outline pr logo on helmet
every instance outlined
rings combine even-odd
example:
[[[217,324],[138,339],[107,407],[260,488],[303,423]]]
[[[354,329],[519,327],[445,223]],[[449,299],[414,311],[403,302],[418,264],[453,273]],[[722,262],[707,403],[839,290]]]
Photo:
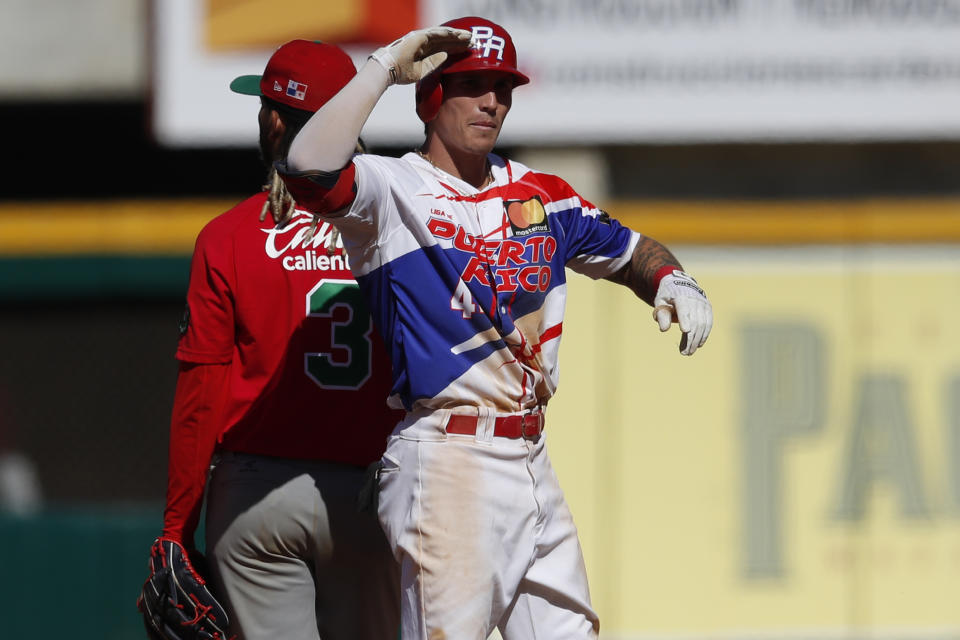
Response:
[[[485,58],[489,58],[494,51],[496,55],[497,60],[503,60],[503,52],[506,45],[505,38],[495,35],[491,26],[471,26],[473,35],[471,46],[479,51],[479,56]]]

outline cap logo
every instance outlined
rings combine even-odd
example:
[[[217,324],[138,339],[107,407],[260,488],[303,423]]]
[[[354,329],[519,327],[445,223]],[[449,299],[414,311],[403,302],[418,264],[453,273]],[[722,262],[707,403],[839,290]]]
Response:
[[[282,91],[283,89],[280,83],[276,80],[274,81],[273,90],[276,91]]]
[[[308,85],[291,80],[288,81],[286,92],[286,95],[293,98],[301,101],[305,100],[305,96]]]
[[[471,29],[473,35],[471,46],[479,51],[480,58],[489,58],[493,52],[496,52],[496,59],[502,61],[504,48],[506,43],[503,37],[494,35],[493,29],[488,26],[472,26]]]

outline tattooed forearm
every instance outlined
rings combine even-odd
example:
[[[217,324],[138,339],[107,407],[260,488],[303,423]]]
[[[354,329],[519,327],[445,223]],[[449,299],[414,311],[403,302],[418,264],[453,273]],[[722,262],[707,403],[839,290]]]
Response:
[[[624,267],[606,279],[627,286],[640,298],[652,305],[656,293],[654,286],[653,279],[658,270],[665,266],[670,265],[682,270],[682,266],[673,254],[663,245],[657,241],[646,236],[642,236],[636,247],[630,260]]]

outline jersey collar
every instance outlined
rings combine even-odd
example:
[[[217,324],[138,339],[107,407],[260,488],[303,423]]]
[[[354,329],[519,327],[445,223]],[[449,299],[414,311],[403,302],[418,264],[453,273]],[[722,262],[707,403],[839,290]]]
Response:
[[[470,184],[437,167],[415,152],[408,152],[402,158],[411,163],[418,169],[431,175],[439,181],[453,188],[462,195],[472,196],[502,185],[510,181],[510,172],[508,162],[496,154],[490,153],[487,157],[490,163],[493,180],[482,190],[478,190]]]

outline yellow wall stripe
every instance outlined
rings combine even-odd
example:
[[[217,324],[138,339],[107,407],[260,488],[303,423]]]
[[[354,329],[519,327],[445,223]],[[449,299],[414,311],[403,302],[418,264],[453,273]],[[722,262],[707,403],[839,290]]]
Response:
[[[167,200],[126,200],[93,202],[85,201],[35,203],[0,203],[0,251],[3,255],[90,254],[116,253],[131,254],[190,254],[197,234],[208,221],[236,204],[236,200],[211,199]]]
[[[960,198],[946,199],[927,199],[778,202],[736,202],[618,201],[606,203],[605,208],[625,224],[666,243],[682,244],[761,245],[890,243],[960,243]],[[191,253],[195,237],[206,222],[238,201],[223,199],[79,201],[28,203],[0,203],[0,253],[5,256],[29,255],[128,254],[166,255]]]
[[[637,230],[668,243],[758,245],[891,243],[932,243],[960,241],[960,199],[926,199],[872,200],[842,201],[766,202],[611,202],[607,209],[612,215]]]

